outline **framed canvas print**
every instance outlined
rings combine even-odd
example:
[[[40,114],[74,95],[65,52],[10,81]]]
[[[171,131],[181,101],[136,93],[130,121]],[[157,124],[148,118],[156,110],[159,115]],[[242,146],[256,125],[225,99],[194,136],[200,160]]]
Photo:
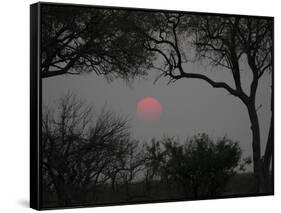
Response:
[[[272,17],[191,12],[48,3],[31,4],[30,11],[30,98],[30,206],[35,209],[49,209],[162,202],[257,196],[274,194],[274,71],[273,47],[274,21]]]

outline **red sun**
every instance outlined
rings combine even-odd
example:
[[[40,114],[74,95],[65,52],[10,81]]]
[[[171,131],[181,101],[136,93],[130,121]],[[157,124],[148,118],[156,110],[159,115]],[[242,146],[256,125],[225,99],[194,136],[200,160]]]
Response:
[[[156,99],[152,97],[146,97],[144,98],[138,102],[137,109],[137,117],[141,120],[146,120],[150,121],[155,120],[159,120],[162,111],[162,107],[159,101]]]

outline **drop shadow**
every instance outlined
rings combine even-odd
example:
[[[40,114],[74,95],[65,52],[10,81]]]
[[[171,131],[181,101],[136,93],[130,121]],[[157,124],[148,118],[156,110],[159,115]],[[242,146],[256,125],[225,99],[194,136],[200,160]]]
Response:
[[[18,204],[23,207],[25,208],[29,208],[30,204],[28,200],[25,200],[21,199],[23,200],[18,200]]]

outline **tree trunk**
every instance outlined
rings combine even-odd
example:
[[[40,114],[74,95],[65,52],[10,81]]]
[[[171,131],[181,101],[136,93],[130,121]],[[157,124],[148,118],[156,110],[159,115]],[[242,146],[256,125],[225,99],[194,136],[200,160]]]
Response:
[[[265,153],[262,159],[262,177],[260,187],[260,192],[263,193],[270,193],[272,190],[272,184],[270,170],[270,163],[272,159],[273,145],[273,118],[272,116],[270,126],[267,143],[266,146]]]
[[[250,119],[251,124],[252,138],[253,161],[254,173],[256,184],[256,192],[260,192],[263,190],[263,186],[262,186],[264,183],[263,178],[261,154],[260,139],[260,133],[259,122],[257,113],[254,102],[252,102],[247,105],[247,107]]]
[[[251,124],[252,138],[253,159],[254,173],[256,184],[256,192],[259,193],[266,193],[270,192],[271,187],[270,186],[270,172],[268,160],[265,161],[265,157],[261,158],[261,154],[260,129],[258,117],[256,109],[254,104],[252,103],[251,103],[247,105]],[[270,152],[272,155],[272,152],[271,147],[273,126],[271,121],[270,131],[269,132],[269,137],[267,147],[268,147],[265,152],[266,153],[268,152],[270,158]],[[266,157],[267,160],[269,158],[267,157]]]
[[[272,156],[273,158],[273,150],[274,132],[274,120],[273,109],[274,105],[273,100],[273,91],[272,89],[271,96],[271,118],[270,125],[267,142],[264,155],[263,158],[263,175],[265,180],[264,191],[267,192],[271,192],[272,190],[272,182],[271,177],[272,177],[270,173],[270,165],[272,165],[272,167],[271,169],[273,169],[273,161]]]

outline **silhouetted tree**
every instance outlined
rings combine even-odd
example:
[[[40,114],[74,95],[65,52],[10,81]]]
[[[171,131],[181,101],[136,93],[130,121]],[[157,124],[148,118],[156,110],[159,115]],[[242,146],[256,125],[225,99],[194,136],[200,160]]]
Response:
[[[105,173],[110,179],[111,190],[115,193],[118,191],[118,185],[125,189],[124,195],[127,200],[133,199],[134,196],[131,196],[129,189],[129,186],[138,180],[136,179],[140,174],[144,168],[144,159],[142,151],[138,145],[138,141],[134,140],[130,140],[118,147],[120,148],[115,155],[111,156],[111,164],[108,164],[105,169]]]
[[[144,176],[145,189],[149,194],[152,190],[154,182],[161,181],[162,183],[167,185],[168,189],[168,193],[170,192],[169,189],[170,185],[169,179],[166,174],[168,173],[166,171],[165,173],[166,167],[166,151],[164,151],[162,145],[163,147],[162,141],[156,140],[154,137],[150,142],[149,144],[145,144],[145,160],[146,158],[145,165],[146,169],[145,170],[145,178]]]
[[[96,193],[97,187],[109,183],[111,177],[107,170],[113,171],[119,168],[120,161],[128,162],[135,146],[130,137],[127,121],[123,118],[114,114],[111,110],[103,110],[98,117],[93,117],[92,109],[77,99],[74,95],[68,94],[59,101],[57,110],[49,109],[45,109],[43,114],[42,127],[43,170],[44,182],[47,185],[56,193],[58,201],[61,205],[66,205],[75,202],[83,202],[92,201]],[[121,169],[127,169],[122,166]]]
[[[145,70],[151,66],[150,62],[152,54],[143,47],[143,39],[134,29],[132,19],[140,18],[133,15],[136,12],[110,9],[90,8],[55,6],[43,6],[42,11],[42,45],[41,49],[42,53],[41,74],[43,78],[65,74],[78,74],[82,72],[88,72],[92,71],[99,75],[104,75],[108,78],[122,77],[126,79],[138,75],[145,74]]]
[[[194,79],[203,80],[214,88],[221,88],[225,90],[242,101],[248,110],[249,118],[251,123],[254,172],[257,184],[257,190],[260,192],[268,192],[271,190],[270,179],[270,163],[272,158],[273,136],[273,118],[271,119],[267,143],[264,155],[261,154],[260,128],[256,105],[256,95],[259,82],[266,72],[272,72],[273,66],[273,23],[272,19],[255,17],[191,15],[178,13],[154,13],[153,16],[150,33],[147,33],[144,29],[143,34],[147,39],[144,45],[149,50],[162,58],[162,66],[153,66],[162,72],[161,76],[168,76],[173,82],[182,79]],[[234,81],[234,86],[225,82],[216,81],[202,73],[198,73],[186,70],[184,64],[188,63],[192,55],[196,55],[195,60],[199,60],[203,59],[212,65],[223,67],[224,72],[228,70]],[[242,86],[241,75],[241,64],[247,64],[252,74],[253,78],[249,85]],[[244,88],[250,86],[250,92],[248,95]],[[273,107],[273,96],[271,102],[271,111]],[[143,29],[138,28],[139,32]]]
[[[144,166],[145,159],[143,155],[143,151],[141,149],[138,145],[137,141],[135,141],[134,145],[130,146],[128,151],[127,153],[127,157],[122,159],[122,169],[119,174],[118,173],[120,183],[125,187],[125,190],[126,200],[131,200],[135,199],[139,197],[143,197],[143,195],[142,194],[138,194],[135,192],[131,193],[130,190],[130,185],[132,185],[137,182],[141,180],[140,178],[145,167]]]
[[[187,140],[185,144],[181,144],[172,138],[165,138],[160,141],[154,141],[151,146],[147,146],[148,155],[150,160],[148,167],[155,171],[153,174],[158,176],[158,178],[164,179],[167,184],[173,183],[179,186],[178,188],[183,192],[184,196],[188,198],[209,197],[215,197],[222,194],[224,188],[230,177],[234,176],[241,166],[245,166],[245,163],[250,163],[241,160],[241,150],[237,142],[233,142],[225,137],[214,142],[207,134],[200,134],[190,139]]]

